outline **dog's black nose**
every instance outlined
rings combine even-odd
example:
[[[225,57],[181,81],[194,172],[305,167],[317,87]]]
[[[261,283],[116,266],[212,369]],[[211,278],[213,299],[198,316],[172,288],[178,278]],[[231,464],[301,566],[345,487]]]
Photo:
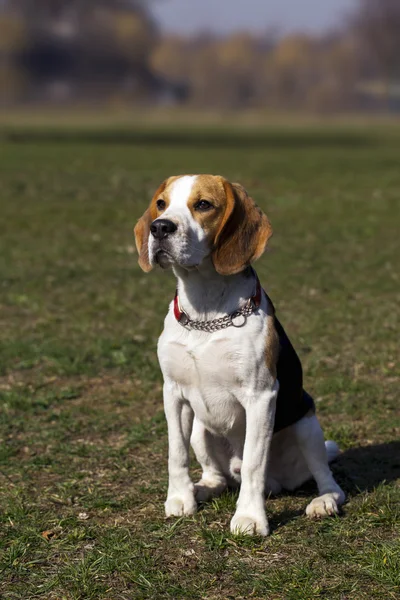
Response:
[[[177,225],[173,222],[167,219],[157,219],[150,225],[150,231],[154,238],[158,239],[162,239],[166,237],[177,230]]]

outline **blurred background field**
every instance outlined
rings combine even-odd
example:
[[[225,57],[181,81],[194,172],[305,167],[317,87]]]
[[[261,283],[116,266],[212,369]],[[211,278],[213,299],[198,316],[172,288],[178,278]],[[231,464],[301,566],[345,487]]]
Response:
[[[176,0],[143,1],[139,0],[0,0],[0,104],[3,108],[24,107],[106,107],[112,110],[157,107],[181,107],[205,111],[241,111],[245,109],[268,109],[272,111],[327,115],[339,113],[400,113],[399,39],[400,7],[397,0],[348,0],[319,2],[308,0],[300,4],[290,0],[278,4],[253,0],[245,4],[223,0],[199,4]]]

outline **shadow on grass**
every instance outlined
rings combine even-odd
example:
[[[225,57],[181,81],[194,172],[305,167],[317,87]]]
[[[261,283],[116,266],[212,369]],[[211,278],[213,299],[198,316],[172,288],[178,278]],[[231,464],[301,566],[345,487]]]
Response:
[[[3,129],[0,133],[0,137],[7,141],[18,143],[44,143],[49,142],[78,143],[150,145],[209,147],[234,147],[257,148],[262,147],[266,148],[345,147],[353,148],[370,146],[378,141],[376,136],[359,132],[318,130],[313,131],[291,130],[240,131],[225,130],[217,127],[203,129],[195,128],[169,129],[165,128],[151,129],[121,129],[117,128],[96,130],[85,128],[10,128]]]
[[[272,533],[289,523],[298,517],[304,517],[306,505],[300,508],[286,509],[282,511],[277,513],[273,512],[267,508],[268,520],[270,531]]]
[[[400,478],[400,441],[393,441],[388,443],[352,448],[342,453],[331,465],[335,478],[347,494],[353,496],[363,492],[370,492],[383,483],[390,483]],[[303,496],[307,497],[317,495],[317,486],[313,479],[306,482],[299,488],[292,492],[284,491],[283,495],[299,497]]]
[[[332,468],[340,483],[348,494],[355,495],[360,492],[367,491],[371,491],[383,482],[389,483],[400,478],[400,441],[393,441],[386,443],[354,448],[347,450],[333,463]]]
[[[354,496],[363,492],[372,491],[383,483],[389,483],[400,478],[400,441],[394,441],[386,443],[355,448],[345,451],[332,465],[332,469],[338,482],[349,496]],[[287,508],[280,512],[268,511],[269,523],[271,532],[279,529],[298,517],[305,515],[306,502],[301,508]],[[310,498],[318,494],[316,485],[314,480],[309,480],[294,492],[284,491],[278,497],[285,496]],[[226,493],[233,498],[232,503],[236,502],[239,491],[235,489],[229,489]],[[204,507],[209,503],[203,503],[200,508]],[[272,495],[271,500],[275,499]]]

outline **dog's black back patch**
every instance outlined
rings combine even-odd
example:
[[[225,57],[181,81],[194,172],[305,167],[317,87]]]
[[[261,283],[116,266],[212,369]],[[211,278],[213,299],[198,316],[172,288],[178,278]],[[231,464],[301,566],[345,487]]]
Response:
[[[315,405],[313,399],[303,388],[303,379],[302,368],[300,360],[281,324],[275,315],[274,321],[279,340],[279,356],[277,364],[277,378],[280,384],[277,401],[274,428],[274,432],[279,431],[293,424],[306,415],[308,411],[315,410]]]

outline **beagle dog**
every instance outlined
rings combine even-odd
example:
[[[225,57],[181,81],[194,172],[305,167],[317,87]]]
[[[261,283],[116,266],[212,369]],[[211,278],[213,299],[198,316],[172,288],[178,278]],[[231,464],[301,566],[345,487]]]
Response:
[[[313,400],[303,389],[301,364],[275,313],[273,304],[262,288],[251,264],[263,254],[272,232],[270,221],[239,184],[229,182],[221,176],[201,175],[186,175],[169,178],[158,188],[148,208],[134,228],[140,267],[147,272],[157,265],[164,269],[171,267],[177,279],[177,291],[165,320],[165,326],[158,343],[158,356],[164,379],[163,395],[168,428],[169,454],[169,482],[165,510],[167,517],[194,514],[198,504],[222,493],[227,486],[240,486],[236,510],[231,522],[231,532],[267,536],[269,531],[265,508],[265,494],[278,494],[282,489],[293,490],[312,477],[316,480],[319,494],[306,508],[307,516],[318,517],[336,514],[346,496],[335,481],[328,465],[339,453],[337,444],[325,440],[315,412]],[[202,468],[201,480],[194,484],[189,473],[189,447],[190,443]]]

